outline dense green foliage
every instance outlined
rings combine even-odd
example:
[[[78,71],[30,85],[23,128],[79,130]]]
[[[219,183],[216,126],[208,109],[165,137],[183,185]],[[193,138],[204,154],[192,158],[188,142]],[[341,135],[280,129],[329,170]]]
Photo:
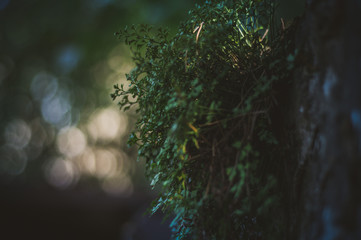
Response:
[[[146,172],[153,186],[161,185],[162,191],[152,208],[153,212],[161,209],[175,216],[172,225],[176,239],[264,239],[276,238],[281,231],[280,219],[272,215],[279,198],[277,183],[277,155],[274,150],[278,142],[272,133],[272,122],[269,113],[276,103],[274,95],[274,84],[287,78],[289,63],[286,59],[287,45],[284,35],[285,30],[272,30],[274,6],[271,1],[246,1],[224,1],[208,2],[190,11],[188,20],[182,23],[176,36],[171,38],[166,29],[155,30],[145,25],[133,26],[117,33],[133,50],[136,66],[127,77],[130,82],[129,87],[116,85],[113,99],[120,98],[120,107],[125,110],[135,107],[140,117],[128,142],[139,145],[139,157],[146,160]]]

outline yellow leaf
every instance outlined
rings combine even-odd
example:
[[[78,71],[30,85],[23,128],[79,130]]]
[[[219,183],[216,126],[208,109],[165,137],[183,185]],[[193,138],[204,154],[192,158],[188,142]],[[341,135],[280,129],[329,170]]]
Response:
[[[192,138],[193,141],[197,149],[199,149],[200,148],[198,142],[196,138]]]
[[[194,127],[191,123],[188,123],[188,126],[197,134],[198,133],[198,129]]]
[[[182,150],[184,154],[185,152],[186,154],[186,144],[183,144]]]

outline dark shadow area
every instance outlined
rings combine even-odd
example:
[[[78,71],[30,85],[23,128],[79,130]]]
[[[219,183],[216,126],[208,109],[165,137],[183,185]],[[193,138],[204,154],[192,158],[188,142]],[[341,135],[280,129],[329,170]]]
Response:
[[[141,193],[134,193],[131,197],[125,198],[116,197],[108,195],[98,190],[92,191],[78,189],[59,191],[44,185],[42,186],[31,187],[26,185],[20,186],[13,185],[7,186],[1,185],[1,192],[0,208],[1,214],[0,220],[1,228],[1,239],[97,239],[169,239],[170,233],[168,226],[169,222],[161,224],[162,219],[162,215],[155,215],[151,217],[143,216],[144,211],[148,206],[151,198]]]

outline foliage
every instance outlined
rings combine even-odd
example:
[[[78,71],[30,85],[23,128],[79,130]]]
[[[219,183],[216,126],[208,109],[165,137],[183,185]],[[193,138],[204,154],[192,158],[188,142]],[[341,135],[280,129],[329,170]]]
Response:
[[[164,28],[156,30],[146,25],[133,26],[117,33],[132,49],[136,66],[126,77],[130,82],[129,87],[116,85],[112,98],[120,98],[119,104],[122,109],[127,110],[134,107],[139,114],[136,128],[128,142],[139,146],[139,158],[145,159],[147,176],[151,179],[151,186],[161,186],[163,190],[153,205],[151,211],[155,212],[159,209],[175,215],[172,225],[176,239],[259,239],[276,237],[280,230],[277,219],[270,214],[278,199],[275,168],[277,161],[274,152],[277,141],[272,132],[272,125],[269,112],[275,106],[274,85],[287,77],[287,46],[283,31],[272,30],[274,6],[272,1],[208,1],[189,12],[188,20],[180,24],[178,32],[172,39]]]

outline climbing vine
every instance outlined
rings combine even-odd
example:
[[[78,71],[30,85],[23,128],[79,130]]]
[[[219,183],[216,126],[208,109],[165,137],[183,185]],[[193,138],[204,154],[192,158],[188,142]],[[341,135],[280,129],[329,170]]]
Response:
[[[171,225],[175,239],[277,239],[281,231],[281,221],[274,212],[281,196],[277,187],[277,156],[275,152],[278,142],[272,130],[272,119],[269,112],[277,106],[275,84],[288,78],[294,55],[289,55],[290,45],[286,37],[287,29],[275,27],[273,16],[275,7],[272,1],[263,0],[255,1],[250,0],[236,1],[208,1],[190,11],[187,20],[180,24],[177,34],[172,37],[166,29],[155,29],[147,25],[132,26],[116,33],[132,50],[136,67],[126,76],[130,86],[116,85],[111,95],[114,101],[118,97],[120,108],[124,110],[135,108],[139,116],[135,129],[129,139],[129,143],[138,146],[138,157],[146,162],[146,173],[153,187],[161,185],[162,191],[151,207],[153,213],[160,209],[174,218]]]

